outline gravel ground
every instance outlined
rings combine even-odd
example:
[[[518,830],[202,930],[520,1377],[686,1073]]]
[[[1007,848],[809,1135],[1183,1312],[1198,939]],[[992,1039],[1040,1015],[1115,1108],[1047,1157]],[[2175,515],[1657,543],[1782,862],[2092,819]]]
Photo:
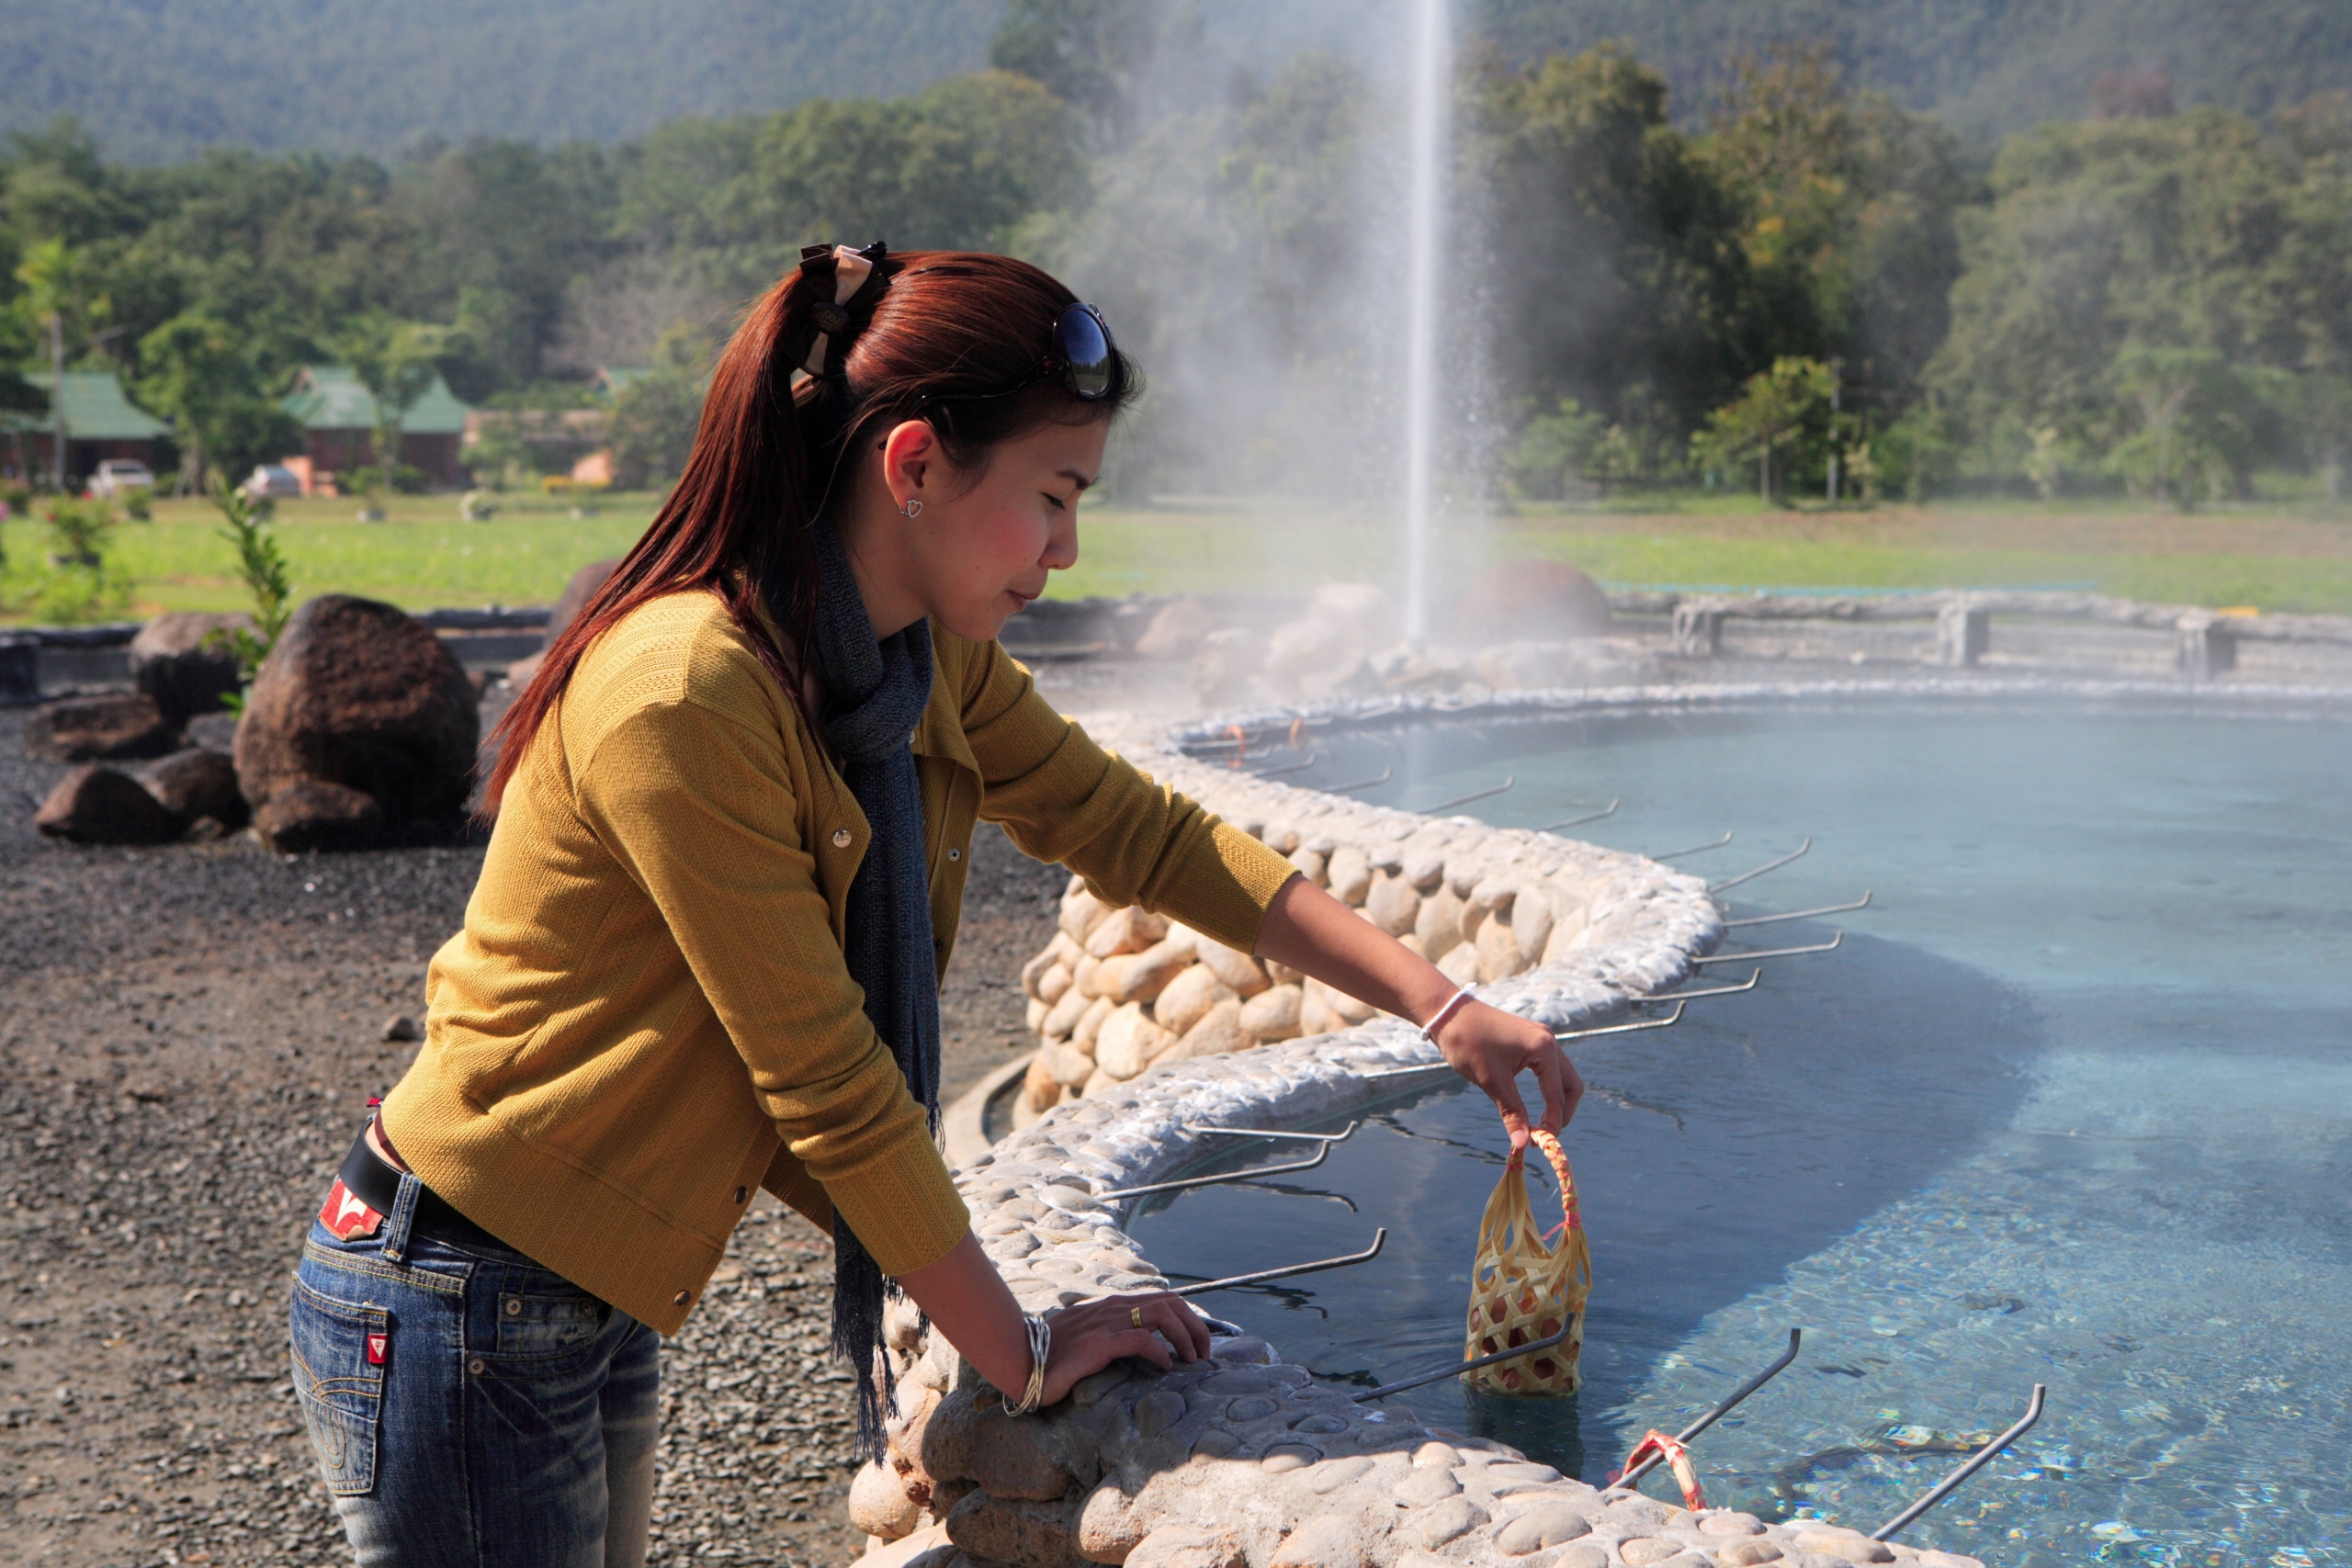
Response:
[[[0,1557],[12,1564],[333,1563],[348,1558],[300,1428],[284,1349],[288,1284],[306,1224],[372,1095],[396,1080],[414,1048],[383,1039],[390,1017],[421,1015],[425,960],[458,925],[481,861],[476,849],[413,850],[352,856],[275,858],[247,839],[143,850],[83,850],[42,841],[29,825],[38,800],[65,770],[24,760],[23,713],[0,711]],[[831,1245],[797,1216],[763,1199],[684,1335],[667,1346],[654,1558],[844,1563],[861,1548],[842,1503],[853,1468],[848,1375],[824,1359]],[[975,845],[966,922],[943,1001],[946,1089],[952,1096],[1027,1045],[1017,966],[1048,939],[1064,873],[1026,861],[990,828]]]

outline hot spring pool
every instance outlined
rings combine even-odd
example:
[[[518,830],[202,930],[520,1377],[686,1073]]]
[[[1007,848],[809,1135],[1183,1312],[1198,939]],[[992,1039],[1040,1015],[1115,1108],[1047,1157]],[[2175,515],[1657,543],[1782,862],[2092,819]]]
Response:
[[[1597,1483],[1646,1428],[1678,1429],[1806,1330],[1800,1361],[1693,1446],[1711,1499],[1776,1517],[1808,1509],[1871,1529],[2050,1384],[2050,1411],[2035,1432],[1904,1538],[2016,1564],[2352,1562],[2352,726],[2339,717],[2121,707],[2016,709],[1851,705],[1427,726],[1337,742],[1304,782],[1395,774],[1371,799],[1419,807],[1518,776],[1517,787],[1476,807],[1489,821],[1540,825],[1618,796],[1618,815],[1573,831],[1607,844],[1658,852],[1737,832],[1734,844],[1678,863],[1719,880],[1815,838],[1809,856],[1728,895],[1735,916],[1878,897],[1868,912],[1735,933],[1724,952],[1849,935],[1839,953],[1770,962],[1756,993],[1694,1003],[1678,1029],[1588,1042],[1577,1056],[1592,1091],[1567,1136],[1596,1265],[1581,1395],[1571,1401],[1471,1400],[1451,1379],[1396,1400],[1426,1419],[1492,1434]],[[1475,1228],[1505,1145],[1488,1104],[1443,1087],[1391,1101],[1313,1174],[1161,1199],[1129,1228],[1170,1274],[1223,1275],[1360,1248],[1378,1223],[1393,1231],[1385,1256],[1363,1267],[1210,1299],[1326,1378],[1371,1387],[1458,1357]],[[1270,1159],[1264,1144],[1234,1151],[1229,1168]]]

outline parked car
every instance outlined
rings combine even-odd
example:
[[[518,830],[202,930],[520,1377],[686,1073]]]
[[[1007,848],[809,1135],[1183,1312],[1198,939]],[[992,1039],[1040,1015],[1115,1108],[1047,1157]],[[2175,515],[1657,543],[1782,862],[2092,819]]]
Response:
[[[114,499],[140,490],[153,491],[156,483],[155,477],[146,465],[134,459],[106,459],[100,461],[88,484],[88,492],[95,497]]]
[[[255,498],[279,498],[299,497],[303,493],[300,480],[292,469],[281,465],[257,465],[242,488],[248,496]]]

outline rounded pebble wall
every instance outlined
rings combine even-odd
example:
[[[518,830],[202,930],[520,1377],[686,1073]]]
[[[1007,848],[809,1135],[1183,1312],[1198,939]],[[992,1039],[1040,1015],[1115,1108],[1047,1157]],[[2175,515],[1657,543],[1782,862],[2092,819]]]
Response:
[[[1600,1492],[1494,1443],[1427,1429],[1408,1416],[1357,1404],[1256,1337],[1217,1337],[1209,1359],[1168,1371],[1125,1362],[1082,1381],[1060,1404],[1017,1418],[904,1300],[888,1312],[889,1355],[898,1384],[888,1461],[863,1470],[851,1494],[852,1519],[874,1539],[865,1568],[1432,1568],[1457,1563],[1555,1568],[1916,1562],[1923,1568],[1975,1568],[1974,1560],[1888,1545],[1815,1520],[1771,1526],[1739,1512],[1691,1512],[1637,1495]],[[1100,1194],[1161,1179],[1210,1152],[1215,1139],[1182,1126],[1295,1124],[1337,1115],[1396,1089],[1366,1074],[1444,1066],[1411,1026],[1138,909],[1108,908],[1074,878],[1055,942],[1023,972],[1041,1042],[1014,1133],[956,1174],[983,1247],[1027,1312],[1168,1283],[1124,1230],[1125,1202]],[[1167,734],[1096,722],[1098,739],[1289,857],[1307,874],[1496,1005],[1563,1029],[1592,1024],[1684,976],[1724,930],[1702,882],[1641,857],[1460,817],[1437,819],[1285,786],[1185,756],[1182,745],[1225,732],[1224,724]]]

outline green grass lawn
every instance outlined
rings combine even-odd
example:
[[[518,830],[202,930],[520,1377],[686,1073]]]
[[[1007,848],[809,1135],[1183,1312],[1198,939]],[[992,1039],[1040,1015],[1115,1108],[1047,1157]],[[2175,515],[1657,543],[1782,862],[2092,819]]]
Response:
[[[2115,504],[1950,503],[1864,513],[1769,511],[1751,498],[1715,496],[1621,502],[1595,509],[1534,508],[1447,527],[1431,565],[1433,592],[1449,594],[1483,567],[1540,557],[1572,562],[1605,582],[1713,588],[1888,589],[2070,585],[2154,601],[2255,605],[2265,610],[2352,613],[2352,519],[2283,504],[2181,517]],[[537,495],[509,496],[493,522],[461,523],[454,495],[396,498],[385,524],[359,524],[350,500],[281,502],[275,525],[300,596],[341,591],[413,608],[549,603],[579,564],[625,551],[652,517],[655,495],[604,496],[578,519],[568,502]],[[1102,507],[1083,514],[1080,565],[1055,579],[1055,596],[1295,588],[1344,580],[1401,587],[1404,552],[1394,520],[1358,513],[1262,502],[1218,511]],[[239,607],[244,600],[214,512],[198,502],[159,502],[152,524],[125,523],[107,547],[107,560],[132,580],[130,614]],[[15,619],[25,619],[22,597],[50,547],[39,524],[21,519],[0,525]]]

